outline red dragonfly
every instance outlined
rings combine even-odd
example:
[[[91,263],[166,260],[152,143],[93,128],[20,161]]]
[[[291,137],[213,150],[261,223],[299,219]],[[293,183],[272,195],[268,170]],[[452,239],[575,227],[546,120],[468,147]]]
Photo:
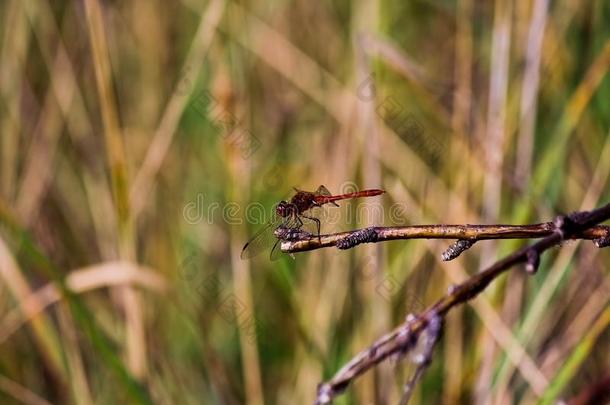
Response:
[[[279,249],[275,249],[280,241],[275,235],[274,231],[281,227],[291,230],[297,231],[301,229],[305,221],[310,220],[316,224],[317,234],[319,237],[321,224],[319,220],[312,211],[313,208],[320,207],[326,204],[331,204],[338,207],[337,201],[356,198],[376,196],[385,193],[385,190],[375,189],[371,189],[336,195],[332,195],[327,188],[322,185],[315,192],[311,192],[300,190],[295,188],[296,193],[288,202],[283,200],[276,206],[274,215],[269,223],[255,234],[244,246],[240,255],[241,259],[248,259],[257,255],[263,250],[273,245],[271,253],[271,259],[274,260],[279,256]]]

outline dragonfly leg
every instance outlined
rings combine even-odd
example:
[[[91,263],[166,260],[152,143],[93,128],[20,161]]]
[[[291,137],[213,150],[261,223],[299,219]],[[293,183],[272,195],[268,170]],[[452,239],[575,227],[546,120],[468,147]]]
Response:
[[[308,219],[312,220],[316,223],[317,229],[317,234],[319,241],[320,244],[321,242],[321,235],[320,237],[321,224],[320,220],[317,218],[309,216],[302,214],[302,216]]]

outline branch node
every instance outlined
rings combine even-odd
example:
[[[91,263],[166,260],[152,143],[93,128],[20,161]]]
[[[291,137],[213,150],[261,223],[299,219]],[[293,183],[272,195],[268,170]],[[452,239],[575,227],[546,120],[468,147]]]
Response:
[[[539,253],[535,250],[533,249],[529,249],[526,254],[526,256],[527,260],[525,269],[528,274],[534,274],[537,272],[539,265],[540,261],[540,257]]]
[[[315,405],[321,405],[328,404],[331,402],[334,395],[333,389],[331,385],[327,383],[323,384],[320,384],[318,387],[317,398],[315,402]]]
[[[417,337],[412,334],[409,328],[409,323],[399,332],[397,339],[401,342],[400,349],[398,358],[401,357],[409,351],[417,342]]]
[[[433,311],[427,319],[427,324],[421,337],[423,339],[423,352],[412,357],[412,361],[417,365],[416,369],[413,375],[405,384],[403,389],[403,393],[400,404],[407,404],[411,396],[414,387],[417,382],[422,376],[426,368],[430,365],[434,348],[438,340],[442,326],[442,317],[435,311]]]
[[[458,287],[458,286],[454,284],[450,284],[447,289],[447,294],[449,295],[453,295],[457,289]]]
[[[559,232],[560,236],[564,239],[568,239],[580,230],[579,225],[583,220],[583,215],[580,213],[573,213],[569,215],[560,215],[555,218],[554,223],[556,231]]]
[[[476,240],[466,239],[459,239],[448,247],[442,254],[442,261],[448,261],[452,260],[456,258],[463,252],[473,246]]]
[[[593,240],[594,243],[597,248],[602,248],[610,246],[610,235],[607,235]]]

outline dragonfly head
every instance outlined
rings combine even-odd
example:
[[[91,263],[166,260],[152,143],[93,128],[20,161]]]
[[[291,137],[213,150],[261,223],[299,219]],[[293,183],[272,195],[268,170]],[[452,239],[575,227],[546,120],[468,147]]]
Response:
[[[291,210],[290,204],[283,200],[278,203],[278,204],[276,208],[276,213],[281,217],[286,217],[290,214]]]

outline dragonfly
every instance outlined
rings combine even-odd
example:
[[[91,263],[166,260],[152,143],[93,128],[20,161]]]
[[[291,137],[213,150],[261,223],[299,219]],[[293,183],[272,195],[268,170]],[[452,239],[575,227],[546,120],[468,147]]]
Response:
[[[242,260],[252,258],[273,245],[270,256],[271,260],[279,258],[279,251],[277,247],[280,241],[277,231],[281,229],[283,238],[311,236],[308,232],[301,230],[305,222],[314,222],[317,230],[316,236],[320,237],[321,222],[313,211],[314,208],[329,204],[339,207],[337,201],[357,198],[377,196],[383,194],[385,190],[375,189],[370,189],[335,195],[331,194],[325,186],[321,185],[314,193],[294,188],[296,194],[288,201],[282,200],[276,206],[271,220],[248,241],[243,248],[240,256]]]

